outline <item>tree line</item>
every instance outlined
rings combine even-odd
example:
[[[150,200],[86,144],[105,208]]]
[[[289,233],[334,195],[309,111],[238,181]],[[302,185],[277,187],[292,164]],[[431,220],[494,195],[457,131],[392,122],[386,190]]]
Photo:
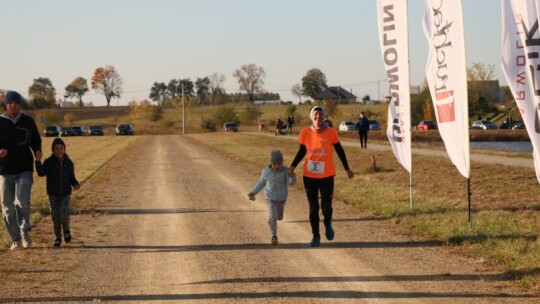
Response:
[[[151,101],[142,101],[150,104],[153,102],[160,106],[175,106],[181,102],[182,91],[189,105],[211,105],[251,103],[257,100],[280,100],[279,94],[263,90],[266,76],[264,68],[255,64],[244,64],[231,74],[237,81],[239,88],[239,92],[227,93],[224,87],[226,76],[221,73],[216,73],[203,77],[197,77],[194,82],[189,78],[172,79],[167,82],[154,82],[150,89],[148,97]],[[83,97],[91,89],[104,96],[108,107],[112,99],[121,97],[123,90],[123,84],[121,76],[114,66],[108,65],[95,69],[89,84],[86,78],[77,77],[65,87],[65,93],[64,98],[76,99],[80,108],[84,106]],[[498,111],[493,102],[494,96],[489,96],[490,89],[485,86],[494,78],[494,66],[474,62],[471,67],[467,69],[467,74],[469,90],[469,114],[476,116],[484,116],[489,113]],[[298,102],[303,103],[302,97],[309,98],[303,102],[312,102],[322,92],[328,88],[326,76],[319,68],[313,68],[308,70],[299,83],[294,84],[291,88],[291,93],[298,98]],[[51,108],[57,106],[56,95],[56,90],[49,78],[41,77],[34,80],[28,90],[30,97],[29,101],[24,101],[27,107],[39,109],[44,108]],[[420,93],[411,96],[411,109],[413,121],[425,119],[435,120],[432,101],[425,81]],[[508,87],[502,87],[503,101],[512,102],[513,98]],[[337,104],[329,103],[328,107],[335,108]],[[5,94],[0,89],[0,98]],[[370,99],[367,94],[362,100]]]

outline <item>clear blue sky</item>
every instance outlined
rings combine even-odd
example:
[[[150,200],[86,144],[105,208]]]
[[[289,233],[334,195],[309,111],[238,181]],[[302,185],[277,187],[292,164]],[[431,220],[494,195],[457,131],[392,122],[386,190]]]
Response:
[[[134,99],[139,100],[147,98],[152,85],[155,81],[168,83],[170,79],[204,77],[216,72],[226,75],[226,92],[238,92],[238,84],[232,75],[234,70],[245,64],[253,63],[264,68],[267,75],[263,89],[281,94],[282,100],[298,101],[290,92],[291,87],[300,80],[311,67],[319,68],[327,77],[328,85],[340,85],[360,97],[368,94],[374,99],[387,91],[386,82],[381,82],[380,92],[376,81],[386,78],[378,40],[375,0],[278,0],[268,1],[246,0],[161,0],[145,1],[141,0],[49,1],[27,0],[23,1],[3,0],[0,4],[0,32],[2,50],[0,60],[0,89],[16,89],[26,96],[28,88],[36,77],[48,77],[57,90],[57,98],[63,98],[64,88],[79,75],[89,80],[98,66],[113,65],[118,70],[123,80],[124,93],[118,104],[123,105]],[[464,0],[463,5],[467,60],[469,66],[474,62],[495,65],[496,77],[502,84],[506,83],[500,67],[501,39],[501,13],[500,0]],[[427,58],[427,45],[422,30],[423,0],[408,0],[411,85],[420,85],[424,78],[424,71]],[[97,105],[105,105],[105,98],[91,90],[82,100]]]

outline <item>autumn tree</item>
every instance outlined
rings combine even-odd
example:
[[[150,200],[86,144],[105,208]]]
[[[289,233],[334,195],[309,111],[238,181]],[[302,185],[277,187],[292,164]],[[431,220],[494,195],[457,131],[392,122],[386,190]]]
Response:
[[[29,88],[29,93],[32,97],[32,102],[35,108],[48,108],[54,106],[55,102],[56,95],[56,91],[50,79],[41,77],[33,80],[33,84]]]
[[[321,70],[317,68],[313,68],[308,70],[306,74],[302,79],[302,92],[304,96],[308,96],[314,99],[320,93],[327,88],[327,82],[325,74]]]
[[[233,73],[233,77],[237,78],[241,91],[245,91],[249,97],[249,101],[253,102],[254,100],[255,93],[261,92],[263,90],[264,80],[266,74],[263,68],[259,67],[254,64],[247,64],[242,66]]]
[[[65,87],[65,92],[66,90],[64,97],[67,98],[71,98],[76,97],[79,101],[79,107],[83,107],[82,97],[89,91],[88,83],[86,79],[82,77],[78,77],[75,79],[69,84]]]
[[[492,93],[490,89],[491,83],[495,75],[494,71],[495,67],[494,65],[486,65],[482,63],[473,63],[471,67],[467,69],[468,90],[469,104],[469,111],[474,112],[483,113],[489,111],[489,103],[497,99],[498,92],[494,92]]]
[[[291,89],[291,93],[299,98],[299,103],[303,103],[302,102],[301,98],[303,94],[302,93],[302,86],[298,83],[296,84],[294,84]]]
[[[107,106],[110,106],[110,102],[112,98],[120,98],[122,93],[122,80],[117,70],[111,65],[108,65],[104,67],[98,67],[95,71],[91,81],[92,88],[105,96],[107,102]]]

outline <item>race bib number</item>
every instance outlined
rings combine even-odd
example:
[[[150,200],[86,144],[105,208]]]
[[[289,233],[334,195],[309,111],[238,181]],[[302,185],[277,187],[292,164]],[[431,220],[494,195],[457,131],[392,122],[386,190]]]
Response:
[[[325,162],[323,162],[308,160],[307,168],[307,172],[315,174],[324,174],[325,166]]]

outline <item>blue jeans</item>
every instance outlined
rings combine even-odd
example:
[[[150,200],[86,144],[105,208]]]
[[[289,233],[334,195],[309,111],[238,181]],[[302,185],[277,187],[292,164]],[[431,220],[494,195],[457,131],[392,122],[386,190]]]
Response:
[[[0,199],[2,207],[2,212],[4,223],[13,242],[17,240],[21,237],[21,231],[31,231],[30,218],[30,207],[31,189],[33,182],[33,173],[29,171],[25,171],[18,174],[8,175],[0,175]]]

